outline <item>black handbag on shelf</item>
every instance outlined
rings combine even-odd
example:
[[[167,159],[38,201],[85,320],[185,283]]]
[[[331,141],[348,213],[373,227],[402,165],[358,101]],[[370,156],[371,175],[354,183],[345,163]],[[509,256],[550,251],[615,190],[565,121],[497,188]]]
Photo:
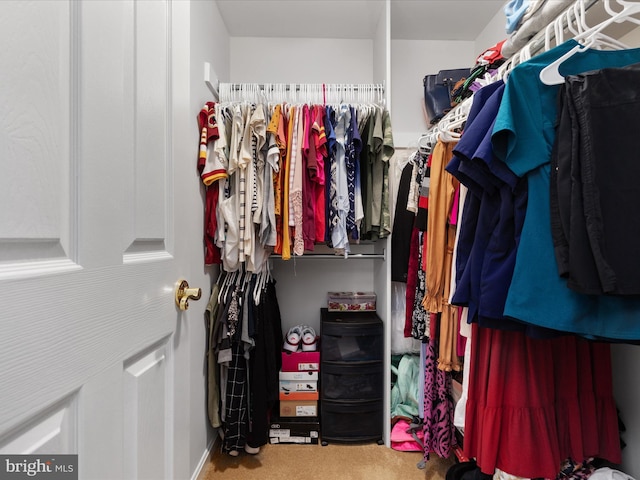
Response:
[[[431,125],[437,122],[453,107],[453,100],[451,94],[457,82],[465,79],[469,76],[470,72],[469,68],[460,69],[442,70],[437,74],[427,75],[423,79],[424,89],[424,96],[426,111]]]

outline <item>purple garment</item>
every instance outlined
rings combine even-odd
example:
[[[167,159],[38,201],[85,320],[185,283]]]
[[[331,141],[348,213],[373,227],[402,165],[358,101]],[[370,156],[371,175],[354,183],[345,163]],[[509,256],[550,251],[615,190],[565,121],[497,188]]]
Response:
[[[421,348],[425,350],[425,378],[424,401],[424,424],[423,428],[424,438],[424,459],[429,460],[430,453],[435,452],[440,458],[449,458],[452,447],[457,444],[455,437],[455,427],[453,421],[453,415],[454,409],[453,400],[450,394],[451,388],[451,373],[437,369],[438,349],[438,342],[432,338],[427,343],[423,343]]]

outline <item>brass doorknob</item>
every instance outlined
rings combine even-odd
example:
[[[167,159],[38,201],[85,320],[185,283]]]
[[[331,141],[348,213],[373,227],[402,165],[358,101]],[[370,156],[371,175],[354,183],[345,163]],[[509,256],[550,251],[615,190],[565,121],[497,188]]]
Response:
[[[185,310],[189,307],[188,303],[189,299],[198,300],[201,296],[201,288],[189,288],[189,285],[187,281],[182,279],[176,283],[175,298],[176,305],[181,309],[179,310]]]

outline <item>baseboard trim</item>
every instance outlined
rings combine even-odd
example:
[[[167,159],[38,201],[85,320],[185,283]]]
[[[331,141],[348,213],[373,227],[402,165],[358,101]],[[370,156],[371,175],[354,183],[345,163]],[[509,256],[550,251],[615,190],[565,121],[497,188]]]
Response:
[[[204,467],[207,463],[209,459],[211,452],[216,444],[217,444],[219,439],[219,435],[216,430],[213,440],[209,444],[204,452],[192,477],[191,480],[204,480]]]

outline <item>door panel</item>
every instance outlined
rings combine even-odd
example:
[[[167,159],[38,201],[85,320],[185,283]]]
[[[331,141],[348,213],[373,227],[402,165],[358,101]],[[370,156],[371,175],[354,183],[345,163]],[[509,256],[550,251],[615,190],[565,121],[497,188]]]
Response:
[[[177,145],[184,150],[185,138],[174,138],[178,122],[175,113],[176,91],[188,89],[188,77],[175,74],[171,55],[188,55],[188,43],[176,51],[171,33],[177,29],[185,36],[185,25],[175,28],[172,13],[189,5],[161,0],[140,2],[100,0],[80,1],[0,1],[0,42],[7,47],[0,50],[0,206],[0,453],[78,453],[80,478],[184,478],[189,465],[176,464],[174,452],[190,442],[174,440],[175,431],[188,434],[188,415],[174,413],[189,395],[188,374],[189,345],[184,326],[194,314],[201,321],[204,304],[180,313],[173,300],[176,280],[189,277],[191,265],[202,266],[201,213],[175,221],[174,213],[190,206],[176,205],[176,199],[194,198],[186,189],[199,188],[195,165],[197,145],[192,145],[193,182],[187,181],[173,155]],[[175,226],[193,239],[176,241]]]
[[[166,415],[171,399],[170,390],[170,372],[169,365],[170,347],[166,341],[137,357],[124,363],[124,397],[125,401],[124,426],[125,478],[154,480],[160,478],[170,478],[170,463],[166,460],[171,457],[169,453],[171,424]]]
[[[3,43],[0,53],[0,64],[5,66],[0,73],[0,187],[0,269],[0,275],[9,276],[32,275],[25,264],[16,269],[8,264],[14,262],[45,262],[54,269],[69,266],[70,262],[61,259],[73,259],[71,240],[74,232],[69,220],[70,202],[69,190],[70,166],[70,127],[69,114],[71,95],[69,80],[70,58],[70,6],[68,2],[29,2],[12,1],[1,4],[0,27]]]
[[[3,447],[0,448],[0,453],[12,454],[18,452],[32,454],[54,452],[61,454],[67,454],[76,453],[78,441],[77,436],[77,396],[73,395],[44,412],[38,414],[24,422],[22,427],[6,435],[2,441]]]
[[[135,147],[134,168],[133,238],[127,249],[128,253],[147,251],[162,251],[166,249],[165,238],[167,227],[167,194],[170,186],[167,182],[167,171],[171,167],[169,152],[170,144],[169,127],[170,103],[169,89],[167,11],[166,2],[135,2],[134,7],[134,18],[135,72],[133,80],[134,90],[134,122],[133,126]]]

